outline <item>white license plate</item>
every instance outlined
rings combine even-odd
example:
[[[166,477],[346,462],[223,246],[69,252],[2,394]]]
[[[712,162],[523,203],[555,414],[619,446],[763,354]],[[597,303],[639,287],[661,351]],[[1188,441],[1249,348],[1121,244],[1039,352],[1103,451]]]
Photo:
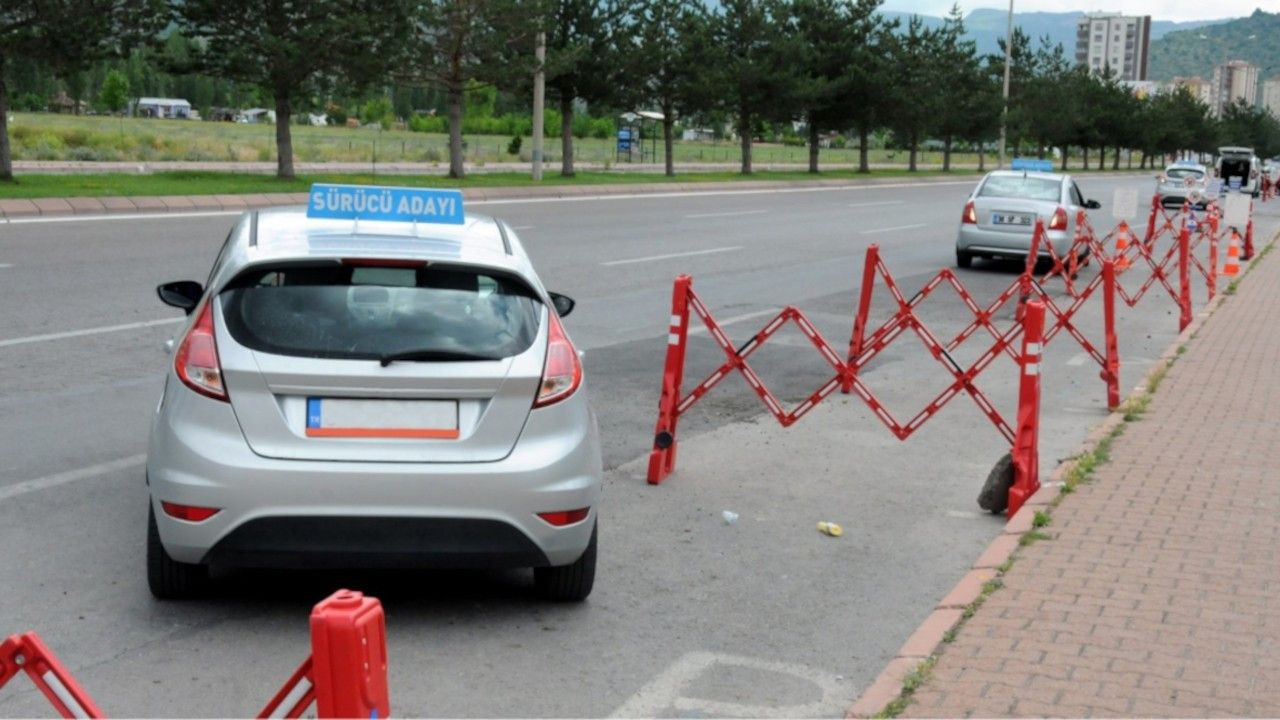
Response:
[[[1030,226],[1033,218],[1029,215],[999,213],[992,213],[992,223],[996,225],[1007,225]]]
[[[312,397],[307,399],[306,435],[310,437],[420,438],[455,439],[459,438],[458,407],[457,401],[320,398]]]

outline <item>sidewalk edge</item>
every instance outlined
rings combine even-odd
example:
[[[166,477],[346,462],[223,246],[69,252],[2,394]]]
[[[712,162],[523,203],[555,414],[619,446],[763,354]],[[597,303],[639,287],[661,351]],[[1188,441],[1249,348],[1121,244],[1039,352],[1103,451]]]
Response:
[[[1022,543],[1023,536],[1033,531],[1036,513],[1046,511],[1059,497],[1061,487],[1082,456],[1095,450],[1102,443],[1109,440],[1125,422],[1125,408],[1149,393],[1148,388],[1169,369],[1179,354],[1180,349],[1195,336],[1207,319],[1213,315],[1229,295],[1224,287],[1195,317],[1161,355],[1116,409],[1090,430],[1086,438],[1072,455],[1058,464],[1040,488],[1006,524],[1004,531],[991,542],[953,589],[944,596],[883,670],[852,704],[846,714],[847,719],[897,715],[884,712],[903,698],[904,683],[913,675],[920,681],[922,673],[952,632],[970,612],[969,608],[984,594],[984,587],[998,577],[1003,567]],[[1280,240],[1279,230],[1254,256],[1236,280],[1242,279]]]

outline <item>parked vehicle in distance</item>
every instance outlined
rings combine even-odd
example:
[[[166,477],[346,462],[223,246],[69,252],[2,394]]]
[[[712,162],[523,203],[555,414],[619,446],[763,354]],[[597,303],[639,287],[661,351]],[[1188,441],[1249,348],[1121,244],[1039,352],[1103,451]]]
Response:
[[[996,259],[1025,258],[1029,251],[1037,218],[1044,222],[1046,241],[1052,244],[1054,252],[1061,256],[1068,253],[1074,238],[1077,212],[1081,209],[1098,209],[1101,203],[1086,199],[1070,174],[1051,172],[1050,161],[1015,161],[1012,169],[989,172],[976,186],[963,207],[956,243],[956,265],[961,268],[969,268],[974,258]],[[1042,247],[1037,255],[1047,258],[1050,251]]]
[[[1260,193],[1260,174],[1261,164],[1252,148],[1232,146],[1218,147],[1218,157],[1215,164],[1215,173],[1223,182],[1223,190],[1243,192],[1257,198]]]
[[[194,595],[208,582],[210,567],[461,568],[534,568],[535,589],[548,600],[582,601],[593,589],[603,472],[597,421],[587,401],[581,360],[560,319],[574,308],[572,299],[545,290],[514,231],[500,220],[462,212],[459,192],[453,221],[433,220],[435,191],[400,189],[331,186],[342,191],[311,192],[311,206],[248,212],[231,231],[204,286],[190,280],[159,286],[160,300],[189,313],[169,363],[163,395],[154,415],[146,464],[148,489],[147,572],[151,593],[161,598]],[[327,195],[343,217],[308,212]],[[398,201],[413,220],[385,217]]]
[[[1180,207],[1189,202],[1192,207],[1203,208],[1207,202],[1206,196],[1209,180],[1209,171],[1207,167],[1199,163],[1187,161],[1180,161],[1169,165],[1157,179],[1157,193],[1162,205]]]

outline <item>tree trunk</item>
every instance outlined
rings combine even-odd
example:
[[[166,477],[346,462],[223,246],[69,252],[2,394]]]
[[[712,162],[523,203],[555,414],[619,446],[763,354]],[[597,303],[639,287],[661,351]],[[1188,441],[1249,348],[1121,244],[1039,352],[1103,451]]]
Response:
[[[1106,145],[1099,147],[1099,161],[1098,170],[1100,171],[1105,170],[1106,152]]]
[[[1112,166],[1112,170],[1118,170],[1120,161],[1121,149],[1118,145],[1114,149],[1113,161]]]
[[[1066,171],[1068,167],[1068,154],[1069,146],[1064,145],[1060,147],[1061,157],[1061,170]]]
[[[277,155],[277,178],[291,180],[295,178],[290,122],[291,114],[291,105],[286,93],[277,91],[276,96],[276,133]]]
[[[865,126],[860,126],[858,131],[859,137],[859,164],[858,173],[869,173],[869,129]]]
[[[985,172],[985,141],[979,139],[978,146],[978,172]]]
[[[909,152],[909,172],[917,172],[917,156],[919,143],[915,133],[912,133],[910,137]]]
[[[8,90],[5,80],[5,67],[0,62],[0,181],[13,181],[11,153],[8,134]]]
[[[673,135],[674,125],[673,108],[669,105],[664,105],[663,110],[664,171],[666,176],[670,177],[674,177],[674,152]]]
[[[458,179],[465,178],[465,152],[463,147],[462,126],[465,99],[464,92],[464,86],[460,83],[451,83],[447,91],[447,117],[449,137],[449,170],[448,177]]]
[[[561,173],[563,177],[571,177],[575,176],[573,137],[572,127],[573,121],[573,110],[572,97],[562,93],[560,100],[561,118],[562,168]]]
[[[808,171],[813,174],[819,173],[819,133],[818,128],[813,122],[811,116],[808,125],[808,152],[809,166]]]
[[[1083,163],[1082,168],[1086,171],[1089,167],[1089,148],[1086,144],[1082,146],[1083,159]]]
[[[751,116],[748,110],[743,109],[739,111],[738,124],[738,129],[740,137],[741,157],[741,173],[745,175],[752,175],[752,141]]]
[[[951,159],[953,139],[951,135],[947,135],[944,140],[943,169],[944,172],[951,172]]]

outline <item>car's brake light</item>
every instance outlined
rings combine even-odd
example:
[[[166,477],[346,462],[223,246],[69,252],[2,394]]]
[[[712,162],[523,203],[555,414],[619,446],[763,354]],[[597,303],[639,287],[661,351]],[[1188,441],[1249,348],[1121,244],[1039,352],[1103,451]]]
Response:
[[[206,520],[220,512],[220,508],[214,508],[184,505],[166,501],[162,501],[161,506],[166,514],[177,519],[197,523]]]
[[[538,513],[538,516],[551,525],[558,527],[563,527],[580,522],[588,516],[590,507],[564,511]]]
[[[1068,216],[1064,208],[1058,206],[1053,213],[1048,228],[1050,230],[1067,230]]]
[[[564,330],[557,314],[552,308],[548,308],[549,325],[547,350],[543,373],[538,394],[533,406],[537,409],[560,401],[572,395],[580,385],[583,373],[581,362],[576,350]]]
[[[962,216],[962,224],[977,224],[976,210],[974,201],[971,200],[966,203]]]
[[[200,307],[195,321],[179,345],[175,354],[175,370],[181,381],[194,391],[211,398],[223,401],[229,401],[223,382],[217,350],[212,313],[212,299],[208,298]]]

